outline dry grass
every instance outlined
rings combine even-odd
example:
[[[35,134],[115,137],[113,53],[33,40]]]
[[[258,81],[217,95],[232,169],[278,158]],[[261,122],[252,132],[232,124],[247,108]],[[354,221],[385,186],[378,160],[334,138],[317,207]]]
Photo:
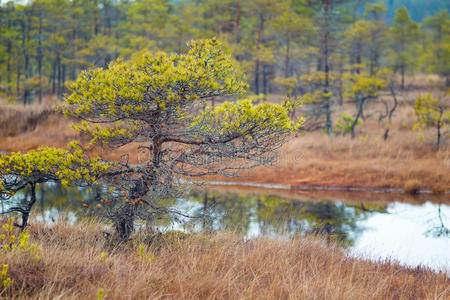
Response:
[[[423,133],[426,138],[421,140],[418,133],[411,131],[415,118],[411,105],[419,94],[431,92],[440,97],[442,92],[433,85],[440,84],[438,77],[420,75],[409,79],[411,85],[419,86],[420,90],[410,89],[399,94],[400,105],[393,117],[389,140],[383,142],[382,138],[386,124],[378,122],[378,111],[383,108],[379,106],[368,106],[367,115],[373,114],[357,128],[357,136],[354,140],[347,136],[335,136],[329,137],[320,132],[310,133],[294,138],[282,148],[279,162],[272,168],[260,168],[253,170],[234,180],[267,183],[280,183],[293,186],[308,185],[319,186],[389,188],[403,188],[415,180],[417,189],[425,189],[440,193],[450,190],[450,147],[447,136],[443,138],[444,143],[438,152],[433,144],[434,132],[430,130]],[[46,105],[29,107],[6,105],[0,105],[0,151],[25,151],[44,145],[63,147],[71,140],[79,137],[69,126],[70,122],[52,111],[54,104],[49,100]],[[129,145],[112,152],[104,152],[100,149],[95,149],[91,154],[100,155],[108,159],[118,159],[122,153],[130,153],[131,162],[139,162],[140,154],[136,145]],[[355,106],[348,104],[341,107],[335,106],[334,119],[338,118],[344,111],[353,113]],[[229,178],[212,178],[216,180],[229,180]],[[39,122],[36,121],[36,116],[40,116]]]
[[[42,146],[48,146],[63,147],[70,141],[78,136],[77,132],[71,129],[69,121],[63,118],[60,114],[55,111],[56,106],[56,102],[51,99],[47,99],[41,105],[37,104],[28,106],[5,104],[0,102],[0,151],[27,151]]]
[[[353,140],[348,137],[328,137],[318,133],[307,134],[306,136],[297,138],[288,143],[282,150],[279,163],[273,168],[261,168],[247,172],[245,180],[254,182],[279,183],[295,186],[307,185],[344,187],[403,188],[406,182],[413,180],[418,181],[418,189],[441,190],[450,190],[450,152],[447,146],[442,147],[440,151],[434,151],[432,146],[423,141],[419,140],[416,133],[406,132],[402,133],[394,133],[387,143],[376,136],[370,136],[366,139],[357,138]]]
[[[387,124],[378,124],[378,115],[373,113],[381,108],[376,106],[367,108],[367,112],[374,114],[364,121],[362,125],[357,128],[357,134],[355,140],[348,136],[333,136],[329,137],[320,132],[308,133],[293,139],[281,149],[279,162],[272,168],[261,168],[249,171],[246,175],[245,181],[269,183],[280,183],[293,186],[309,185],[318,186],[353,187],[388,188],[404,188],[407,182],[417,181],[417,188],[441,192],[450,190],[450,149],[448,131],[443,143],[438,152],[434,144],[435,132],[431,129],[423,132],[424,138],[420,138],[419,133],[411,131],[415,118],[414,112],[411,105],[418,94],[424,94],[415,90],[403,92],[400,96],[400,105],[393,117],[390,133],[388,140],[384,141],[382,137]],[[336,107],[335,119],[345,111],[353,114],[354,106],[345,105],[341,107]]]
[[[160,239],[148,246],[148,253],[139,256],[139,241],[112,249],[105,246],[97,223],[85,223],[71,226],[66,223],[59,223],[50,227],[33,223],[31,230],[31,239],[43,248],[41,260],[34,260],[25,255],[1,255],[0,263],[9,265],[8,273],[13,281],[11,289],[1,296],[30,299],[95,299],[99,288],[105,289],[105,299],[158,299],[162,298],[177,299],[448,299],[450,295],[450,280],[446,274],[433,272],[424,268],[404,268],[392,262],[382,262],[376,263],[348,257],[335,247],[324,243],[317,239],[300,238],[289,240],[260,238],[246,241],[241,237],[224,233],[212,236],[194,236]],[[102,257],[102,252],[107,252],[107,258]]]

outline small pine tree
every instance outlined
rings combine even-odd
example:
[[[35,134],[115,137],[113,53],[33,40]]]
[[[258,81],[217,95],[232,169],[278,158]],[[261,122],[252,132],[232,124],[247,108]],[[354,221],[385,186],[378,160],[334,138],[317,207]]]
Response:
[[[414,109],[417,119],[413,126],[413,130],[420,130],[427,127],[436,127],[436,146],[438,150],[441,144],[442,135],[441,133],[444,126],[449,123],[450,119],[450,112],[447,111],[448,107],[448,100],[447,98],[443,101],[433,98],[429,93],[425,97],[421,96],[418,97],[414,105]]]

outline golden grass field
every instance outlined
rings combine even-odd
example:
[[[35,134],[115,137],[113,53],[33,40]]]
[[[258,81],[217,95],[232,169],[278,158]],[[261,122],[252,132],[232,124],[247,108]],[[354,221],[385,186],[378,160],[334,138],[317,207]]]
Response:
[[[30,241],[42,247],[39,260],[25,253],[10,253],[0,256],[0,264],[9,264],[8,275],[13,282],[0,296],[21,299],[96,299],[100,289],[104,290],[104,299],[403,299],[448,299],[450,295],[450,280],[448,275],[431,271],[425,268],[406,268],[389,261],[371,262],[346,256],[335,246],[326,244],[319,239],[298,237],[291,240],[261,238],[249,240],[231,233],[221,233],[214,235],[184,235],[178,234],[164,235],[151,239],[142,234],[129,243],[115,247],[105,246],[101,226],[94,221],[85,221],[74,226],[63,221],[49,226],[33,223],[30,229]]]

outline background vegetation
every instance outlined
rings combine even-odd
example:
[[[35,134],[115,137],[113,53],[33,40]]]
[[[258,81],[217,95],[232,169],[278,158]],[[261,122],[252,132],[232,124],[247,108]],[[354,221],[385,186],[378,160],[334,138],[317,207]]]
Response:
[[[0,90],[4,96],[30,103],[46,94],[62,96],[66,90],[66,84],[75,80],[81,70],[94,67],[106,67],[108,63],[120,57],[128,58],[144,50],[182,51],[190,39],[216,37],[228,43],[237,59],[247,74],[251,89],[256,94],[283,93],[289,91],[295,94],[307,92],[305,80],[299,81],[301,75],[331,72],[329,86],[338,86],[343,77],[341,73],[360,73],[365,65],[371,65],[371,76],[375,67],[390,67],[396,72],[410,72],[423,71],[437,73],[445,77],[449,77],[449,22],[446,1],[384,1],[386,5],[372,1],[350,0],[297,0],[287,1],[259,0],[255,1],[237,0],[218,1],[212,0],[190,1],[146,0],[134,1],[97,0],[93,1],[35,0],[20,4],[10,1],[0,3]],[[334,93],[332,101],[342,100],[340,93]]]

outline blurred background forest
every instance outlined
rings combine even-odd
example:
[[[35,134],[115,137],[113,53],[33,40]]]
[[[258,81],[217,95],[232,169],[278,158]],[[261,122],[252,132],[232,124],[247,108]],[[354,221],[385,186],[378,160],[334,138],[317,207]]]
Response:
[[[107,0],[37,0],[33,1],[0,1],[0,94],[12,100],[30,103],[48,94],[62,96],[65,91],[65,85],[76,79],[81,70],[94,67],[106,67],[109,62],[120,57],[127,58],[143,50],[181,51],[185,46],[186,41],[197,38],[216,37],[227,42],[234,55],[248,75],[251,91],[257,94],[304,94],[312,91],[311,84],[319,85],[321,72],[331,72],[329,88],[341,90],[345,73],[360,73],[366,68],[372,76],[377,69],[388,67],[395,72],[410,74],[418,71],[438,74],[447,78],[447,85],[449,74],[449,2],[445,0],[386,0],[382,2],[358,0],[299,0],[285,1],[263,0],[191,0],[182,1],[156,0],[124,1]],[[343,91],[333,93],[335,100],[342,101]]]

